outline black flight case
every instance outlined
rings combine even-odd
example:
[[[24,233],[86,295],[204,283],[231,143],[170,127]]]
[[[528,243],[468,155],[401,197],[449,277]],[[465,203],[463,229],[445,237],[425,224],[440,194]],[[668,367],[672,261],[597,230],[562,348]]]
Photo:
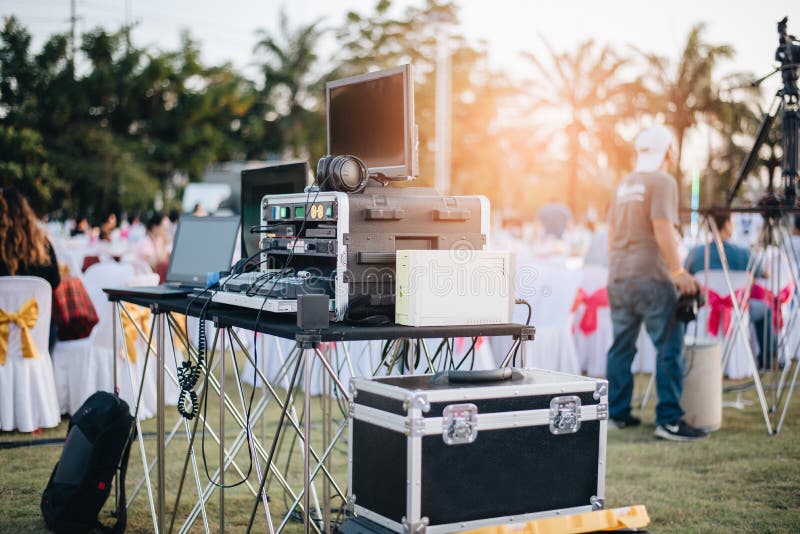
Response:
[[[522,523],[536,518],[585,512],[604,507],[604,488],[608,408],[607,381],[537,369],[500,369],[491,371],[452,371],[435,375],[407,375],[373,379],[355,378],[351,381],[348,508],[351,512],[396,532],[443,533],[506,523]]]

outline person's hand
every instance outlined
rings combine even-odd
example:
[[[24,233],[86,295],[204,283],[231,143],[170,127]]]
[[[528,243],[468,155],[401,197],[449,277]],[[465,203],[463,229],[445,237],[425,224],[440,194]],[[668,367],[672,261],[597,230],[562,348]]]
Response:
[[[696,295],[700,290],[700,285],[688,272],[683,269],[681,269],[677,272],[672,273],[673,281],[681,295]]]

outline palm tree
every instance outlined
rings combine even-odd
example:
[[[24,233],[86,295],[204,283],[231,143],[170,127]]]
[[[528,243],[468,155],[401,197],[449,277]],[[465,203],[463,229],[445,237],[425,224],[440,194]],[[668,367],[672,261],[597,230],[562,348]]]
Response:
[[[765,112],[764,108],[758,103],[760,92],[749,90],[741,99],[720,101],[719,112],[710,120],[710,124],[723,140],[720,146],[709,150],[709,160],[707,178],[712,178],[715,183],[709,185],[709,190],[713,190],[713,198],[718,202],[724,199],[724,193],[734,184],[741,166],[749,153]],[[776,172],[780,167],[782,159],[782,150],[779,119],[773,125],[758,152],[758,158],[754,170],[748,178],[752,178],[755,173],[760,182],[753,189],[759,190],[765,187],[770,191],[775,184]],[[753,78],[749,75],[736,75],[731,78],[740,81]]]
[[[323,92],[325,75],[315,71],[318,67],[318,42],[325,32],[320,26],[319,20],[292,29],[286,14],[283,9],[280,14],[278,35],[274,35],[264,30],[259,30],[260,39],[253,50],[264,55],[260,65],[264,79],[264,86],[261,92],[261,101],[257,111],[263,120],[276,124],[279,131],[278,145],[293,156],[309,157],[312,153],[319,156],[324,149],[324,99]]]
[[[724,59],[731,58],[734,54],[734,49],[728,44],[711,44],[703,39],[705,23],[697,23],[690,31],[679,60],[674,64],[667,58],[650,53],[642,53],[650,67],[656,84],[651,94],[656,95],[651,104],[653,112],[660,111],[664,113],[667,124],[672,127],[677,138],[678,150],[676,161],[676,177],[680,185],[682,179],[681,165],[685,139],[688,132],[704,119],[719,115],[721,111],[721,101],[712,76],[714,68]]]
[[[577,191],[580,179],[596,178],[604,172],[617,178],[620,173],[630,169],[633,153],[630,143],[620,135],[620,126],[638,115],[637,111],[648,100],[643,96],[644,88],[638,78],[628,82],[622,78],[621,72],[629,63],[629,59],[621,57],[608,46],[598,48],[592,39],[582,42],[574,52],[556,52],[546,43],[549,53],[548,67],[530,52],[523,54],[534,67],[537,82],[534,86],[534,107],[548,108],[565,117],[563,132],[566,139],[566,173],[570,208],[575,212],[578,206]]]

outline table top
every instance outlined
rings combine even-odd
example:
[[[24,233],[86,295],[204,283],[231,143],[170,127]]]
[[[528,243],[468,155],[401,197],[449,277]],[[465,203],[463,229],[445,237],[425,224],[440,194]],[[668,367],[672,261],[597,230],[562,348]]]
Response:
[[[307,331],[297,327],[295,314],[279,314],[263,311],[259,319],[257,310],[216,303],[208,303],[205,317],[222,327],[237,327],[283,338],[301,341],[313,334],[319,342],[342,341],[377,340],[433,338],[512,336],[526,336],[531,340],[535,331],[534,327],[516,323],[502,324],[416,327],[393,324],[387,324],[375,326],[354,324],[345,322],[331,322],[329,328],[317,331]],[[150,308],[154,313],[172,312],[198,317],[207,301],[187,297],[152,298],[116,295],[107,291],[110,300],[126,302]]]

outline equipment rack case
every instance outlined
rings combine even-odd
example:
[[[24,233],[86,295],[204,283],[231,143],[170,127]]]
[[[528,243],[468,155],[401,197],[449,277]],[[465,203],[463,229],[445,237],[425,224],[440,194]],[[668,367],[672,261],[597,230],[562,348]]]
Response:
[[[352,379],[349,425],[348,511],[397,532],[437,534],[506,523],[521,523],[538,518],[603,509],[608,408],[607,381],[537,369],[503,369],[486,371],[451,371],[447,373]]]

